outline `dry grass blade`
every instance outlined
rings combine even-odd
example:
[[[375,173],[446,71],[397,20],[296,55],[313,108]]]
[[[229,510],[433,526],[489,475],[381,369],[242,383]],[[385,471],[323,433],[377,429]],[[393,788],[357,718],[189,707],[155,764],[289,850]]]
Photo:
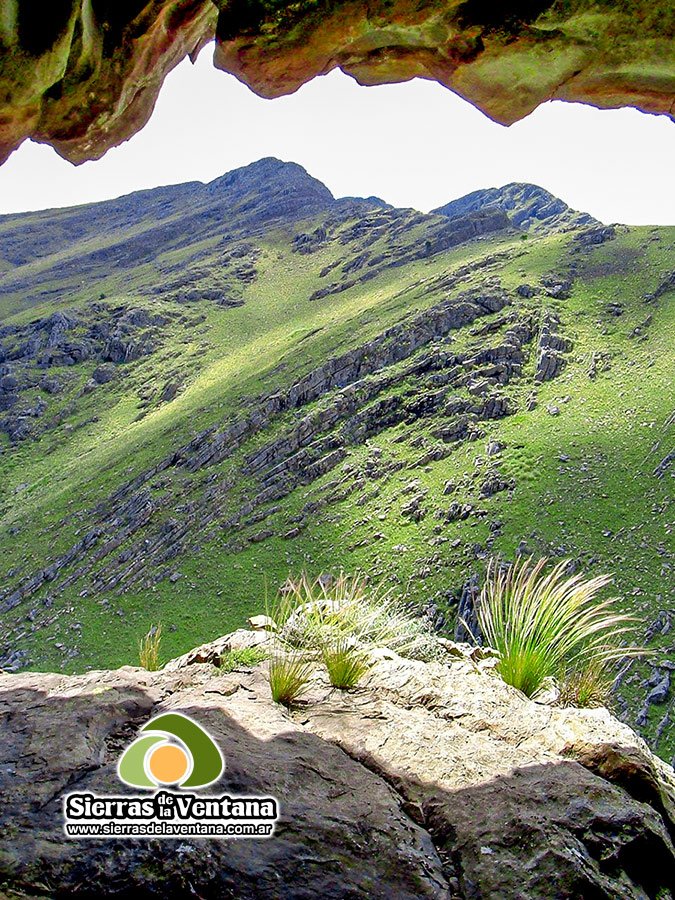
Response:
[[[428,660],[441,657],[443,652],[429,624],[406,610],[391,593],[370,585],[363,574],[347,575],[342,573],[336,578],[329,580],[319,579],[312,581],[304,572],[298,579],[289,579],[282,589],[280,600],[268,614],[279,624],[279,638],[292,646],[316,651],[340,636],[348,637],[365,646],[385,646],[404,656]]]
[[[161,623],[156,626],[152,626],[148,632],[139,643],[139,658],[140,666],[149,671],[157,671],[160,667],[159,657],[162,635],[162,628]]]
[[[588,707],[607,706],[609,702],[614,679],[603,660],[591,659],[587,665],[571,671],[562,677],[561,684],[560,703],[565,706]]]

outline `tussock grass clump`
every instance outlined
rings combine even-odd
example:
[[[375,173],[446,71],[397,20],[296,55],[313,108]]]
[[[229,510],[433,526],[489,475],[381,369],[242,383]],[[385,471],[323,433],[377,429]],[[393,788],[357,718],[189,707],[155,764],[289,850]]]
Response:
[[[149,671],[156,671],[160,669],[159,657],[162,635],[162,626],[160,622],[157,626],[152,626],[144,637],[139,641],[139,665]]]
[[[498,671],[503,679],[530,697],[535,696],[547,679],[554,678],[561,687],[561,698],[577,705],[590,705],[601,702],[608,694],[611,683],[609,675],[611,664],[620,658],[641,653],[638,648],[622,646],[621,642],[631,630],[632,619],[615,611],[615,599],[599,600],[597,594],[611,583],[611,576],[605,575],[587,579],[580,575],[568,576],[569,560],[562,561],[545,574],[547,559],[543,558],[534,563],[531,557],[504,568],[497,560],[491,560],[477,611],[479,625],[486,642],[499,653]]]
[[[337,577],[311,580],[305,572],[297,578],[289,578],[280,591],[278,599],[265,611],[275,624],[273,641],[274,649],[269,671],[270,686],[274,700],[289,705],[305,691],[315,665],[324,665],[333,686],[343,689],[355,688],[370,666],[371,650],[376,647],[387,647],[401,655],[428,660],[442,657],[443,651],[428,623],[413,616],[390,593],[371,586],[363,575],[347,575],[342,573]]]
[[[219,667],[220,671],[225,674],[233,671],[239,668],[253,668],[268,657],[269,653],[260,647],[255,646],[230,650],[221,659]]]
[[[281,648],[276,648],[270,660],[269,671],[269,681],[272,698],[275,702],[291,707],[306,692],[314,669],[314,662],[303,653],[297,652],[284,652]]]
[[[313,650],[319,650],[334,643],[340,637],[352,639],[353,643],[368,647],[387,647],[402,656],[429,661],[441,658],[444,652],[428,623],[410,613],[392,593],[371,585],[363,574],[348,575],[342,572],[337,578],[311,580],[305,572],[298,578],[289,578],[282,590],[282,610],[275,609],[271,615],[279,625],[279,637],[293,646]]]
[[[582,708],[604,706],[608,705],[614,680],[613,674],[603,660],[591,659],[588,664],[572,670],[564,674],[561,679],[559,701],[561,705],[578,707]]]
[[[327,671],[330,682],[334,687],[342,689],[351,689],[355,687],[366,673],[370,666],[369,654],[355,645],[348,639],[344,637],[339,637],[334,641],[327,644],[322,648],[322,661]]]

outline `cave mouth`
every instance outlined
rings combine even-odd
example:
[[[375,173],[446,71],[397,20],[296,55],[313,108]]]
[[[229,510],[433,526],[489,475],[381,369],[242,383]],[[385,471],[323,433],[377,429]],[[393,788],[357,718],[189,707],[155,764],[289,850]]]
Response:
[[[0,20],[2,109],[0,113],[0,164],[27,138],[52,145],[61,156],[76,164],[98,158],[139,131],[151,115],[164,78],[186,55],[193,59],[215,37],[214,66],[235,76],[261,96],[272,98],[293,92],[310,80],[338,67],[364,85],[400,82],[418,77],[437,81],[463,97],[495,121],[507,125],[525,117],[542,103],[552,99],[583,102],[602,108],[634,107],[649,113],[672,115],[675,98],[674,12],[669,0],[604,1],[596,5],[587,0],[512,0],[507,4],[489,0],[430,0],[414,6],[405,0],[383,0],[375,4],[361,0],[308,0],[297,5],[274,0],[125,0],[124,4],[100,0],[89,4],[60,0],[44,7],[33,0],[17,0]]]

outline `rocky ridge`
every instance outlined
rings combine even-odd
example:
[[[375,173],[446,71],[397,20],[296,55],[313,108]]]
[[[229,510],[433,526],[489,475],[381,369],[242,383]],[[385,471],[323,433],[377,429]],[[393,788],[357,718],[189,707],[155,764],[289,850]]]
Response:
[[[566,203],[537,185],[517,183],[512,183],[499,188],[492,188],[475,191],[434,210],[435,213],[454,219],[476,211],[501,210],[508,214],[513,224],[528,232],[543,234],[599,225],[598,221],[588,214],[571,209]]]
[[[290,897],[326,897],[548,900],[552,897],[636,900],[672,897],[675,891],[675,772],[651,754],[642,740],[603,709],[573,710],[534,703],[501,681],[488,654],[447,641],[444,662],[426,663],[401,658],[386,649],[376,651],[376,664],[353,692],[335,691],[317,671],[305,700],[290,711],[271,702],[264,662],[252,669],[242,665],[225,674],[216,667],[233,648],[265,644],[266,633],[240,631],[193,651],[154,673],[131,667],[70,677],[52,674],[0,675],[0,785],[4,796],[0,872],[8,896],[187,896]],[[61,830],[61,799],[70,789],[117,795],[129,792],[115,777],[118,757],[143,723],[163,710],[188,713],[211,732],[226,758],[226,772],[206,793],[276,795],[282,812],[274,837],[265,841],[66,841]]]
[[[278,509],[271,505],[302,484],[307,485],[345,461],[346,449],[402,422],[411,423],[429,416],[438,416],[437,444],[421,454],[418,465],[443,458],[456,443],[481,437],[480,422],[512,414],[514,406],[501,390],[513,379],[520,379],[530,343],[538,330],[533,320],[510,313],[487,326],[489,330],[503,329],[503,338],[473,354],[456,354],[442,344],[445,335],[506,309],[511,301],[496,279],[486,279],[484,289],[458,293],[414,317],[410,317],[360,347],[325,363],[282,392],[255,399],[253,413],[202,433],[118,490],[100,507],[87,513],[88,530],[82,539],[48,566],[0,592],[0,609],[7,612],[48,584],[51,597],[67,586],[90,577],[95,594],[140,583],[149,586],[170,575],[165,564],[190,548],[198,521],[201,541],[212,524],[229,536],[236,551],[238,530],[272,517]],[[223,518],[217,511],[231,503],[236,479],[209,479],[206,491],[195,501],[184,488],[181,518],[166,515],[165,509],[175,503],[171,493],[152,497],[147,485],[169,470],[181,469],[193,476],[232,457],[245,443],[274,424],[274,420],[289,411],[297,411],[295,423],[272,441],[243,456],[239,479],[253,477],[255,486],[235,512]],[[570,342],[554,333],[554,316],[545,317],[539,333],[535,380],[540,383],[560,374]],[[510,486],[495,476],[494,468],[485,476],[481,495],[488,496]],[[119,558],[111,555],[138,533],[143,547],[128,547]],[[305,515],[287,526],[288,538],[300,534]],[[325,397],[328,401],[309,415],[301,415],[302,408]],[[437,515],[450,521],[459,516],[452,505],[449,510],[437,509]],[[411,379],[415,382],[406,396],[390,392]],[[264,529],[249,535],[249,540],[261,541],[275,533]],[[420,518],[426,512],[407,501],[408,513]],[[190,489],[199,493],[203,482],[194,478]],[[339,478],[334,493],[339,494],[348,486]],[[452,292],[453,277],[444,276],[445,288]],[[391,465],[380,466],[379,478],[392,470]],[[317,502],[308,504],[306,515],[314,515]],[[331,500],[330,493],[318,503],[326,506]],[[435,281],[424,289],[438,291]],[[75,565],[64,579],[60,573]],[[389,374],[400,362],[407,365]],[[456,395],[463,387],[467,398]]]

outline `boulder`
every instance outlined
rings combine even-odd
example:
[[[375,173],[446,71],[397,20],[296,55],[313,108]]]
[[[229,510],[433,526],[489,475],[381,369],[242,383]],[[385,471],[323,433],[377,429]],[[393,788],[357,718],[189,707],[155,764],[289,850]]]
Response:
[[[251,630],[241,629],[216,640],[202,645],[167,663],[163,670],[170,672],[190,666],[201,664],[207,664],[219,667],[222,657],[233,650],[247,649],[264,643],[269,640],[269,633],[263,629]]]
[[[102,385],[111,382],[115,376],[115,369],[113,365],[107,364],[103,364],[96,367],[92,374],[92,378],[97,384]]]
[[[633,900],[671,896],[675,885],[675,775],[633,732],[603,709],[571,710],[536,704],[502,682],[489,666],[490,654],[448,643],[445,663],[412,662],[382,649],[360,687],[350,693],[332,689],[321,672],[314,675],[304,705],[289,711],[271,702],[265,662],[252,669],[223,674],[210,666],[184,661],[153,673],[132,667],[77,676],[34,673],[0,675],[0,786],[3,798],[0,880],[5,890],[20,896],[143,897],[333,898],[549,900],[553,897]],[[280,803],[280,819],[273,837],[266,840],[65,840],[61,827],[62,796],[72,789],[103,794],[131,793],[115,777],[119,756],[149,718],[166,711],[186,712],[210,731],[225,757],[225,773],[204,794],[274,795]],[[222,648],[260,639],[260,633],[239,632],[213,642]]]
[[[247,622],[250,628],[254,631],[276,631],[278,626],[277,625],[272,618],[266,615],[257,615],[249,618]]]

